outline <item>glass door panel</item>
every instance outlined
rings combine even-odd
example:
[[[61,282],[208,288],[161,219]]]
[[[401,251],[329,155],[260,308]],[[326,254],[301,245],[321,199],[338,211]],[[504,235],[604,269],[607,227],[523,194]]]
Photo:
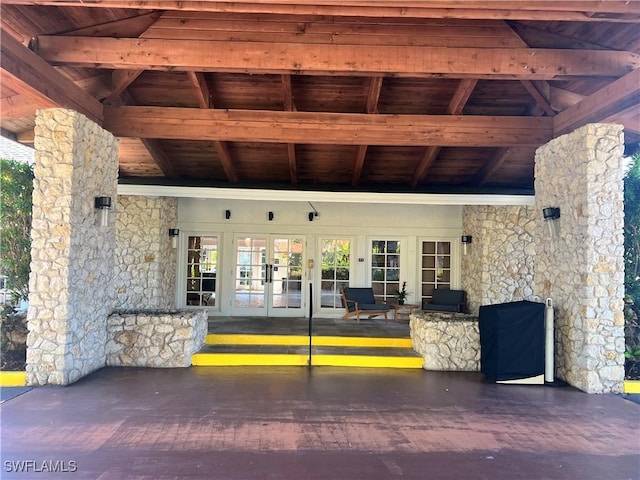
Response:
[[[394,240],[373,240],[371,243],[371,281],[374,295],[379,302],[386,302],[395,298],[396,293],[400,288],[400,264],[401,246],[400,241]]]
[[[350,258],[351,240],[347,239],[321,239],[321,259],[320,284],[321,288],[320,297],[320,307],[325,308],[342,309],[341,289],[349,285],[351,256]]]
[[[257,237],[245,236],[236,240],[235,290],[234,306],[237,308],[264,309],[265,305],[266,256],[266,250],[267,240],[263,237]]]
[[[236,249],[234,312],[238,314],[257,315],[297,316],[303,314],[303,277],[304,237],[237,235],[235,239]]]
[[[421,252],[421,296],[422,300],[431,300],[434,288],[450,288],[451,280],[451,243],[444,241],[423,241]]]
[[[194,306],[209,307],[217,305],[217,282],[218,260],[218,236],[189,236],[187,249],[186,296],[185,302],[187,306]]]

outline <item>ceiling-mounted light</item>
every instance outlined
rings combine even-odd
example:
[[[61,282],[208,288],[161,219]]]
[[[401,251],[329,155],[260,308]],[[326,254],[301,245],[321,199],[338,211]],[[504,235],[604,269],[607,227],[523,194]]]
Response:
[[[111,208],[111,197],[105,196],[103,197],[95,197],[94,202],[94,207],[97,211],[96,225],[99,226],[104,227],[108,226],[109,220],[109,212]]]

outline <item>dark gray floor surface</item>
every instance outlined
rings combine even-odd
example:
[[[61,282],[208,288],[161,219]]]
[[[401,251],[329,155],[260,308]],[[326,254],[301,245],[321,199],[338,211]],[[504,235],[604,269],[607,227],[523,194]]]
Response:
[[[314,367],[195,367],[184,369],[103,368],[69,387],[38,387],[1,404],[1,441],[2,479],[20,478],[109,479],[465,479],[522,479],[611,480],[640,478],[640,406],[616,395],[588,395],[569,387],[498,385],[484,381],[480,374],[402,370]],[[58,473],[41,473],[42,469],[59,469]]]

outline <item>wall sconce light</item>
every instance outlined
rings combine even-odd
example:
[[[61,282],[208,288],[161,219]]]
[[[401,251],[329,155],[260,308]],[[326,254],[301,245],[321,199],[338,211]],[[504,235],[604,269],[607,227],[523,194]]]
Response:
[[[170,228],[169,231],[169,235],[171,238],[172,248],[176,249],[177,245],[177,241],[179,236],[179,229],[174,228]]]
[[[559,234],[559,230],[558,220],[560,217],[560,207],[547,207],[543,209],[543,217],[545,222],[547,226],[549,237],[557,238]]]
[[[231,218],[231,211],[227,209],[226,211],[225,209],[225,219],[227,219],[227,220]]]
[[[462,247],[463,255],[467,255],[468,251],[469,248],[472,243],[472,236],[470,235],[462,235],[461,238]]]
[[[97,211],[96,225],[102,227],[108,226],[109,220],[109,212],[111,208],[111,197],[95,197],[94,202],[94,207]]]
[[[273,221],[274,217],[274,213],[271,211],[269,211],[268,214],[268,219],[269,221]]]

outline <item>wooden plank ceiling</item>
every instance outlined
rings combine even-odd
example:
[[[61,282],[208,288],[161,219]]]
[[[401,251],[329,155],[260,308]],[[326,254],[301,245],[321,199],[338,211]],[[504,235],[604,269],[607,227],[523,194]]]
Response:
[[[640,137],[640,1],[409,1],[311,0],[215,1],[46,1],[2,0],[1,13],[0,120],[3,134],[29,144],[33,139],[35,109],[59,106],[76,109],[120,138],[120,181],[186,185],[381,191],[511,193],[533,193],[534,150],[552,138],[590,122],[623,123],[628,152],[636,151]]]

